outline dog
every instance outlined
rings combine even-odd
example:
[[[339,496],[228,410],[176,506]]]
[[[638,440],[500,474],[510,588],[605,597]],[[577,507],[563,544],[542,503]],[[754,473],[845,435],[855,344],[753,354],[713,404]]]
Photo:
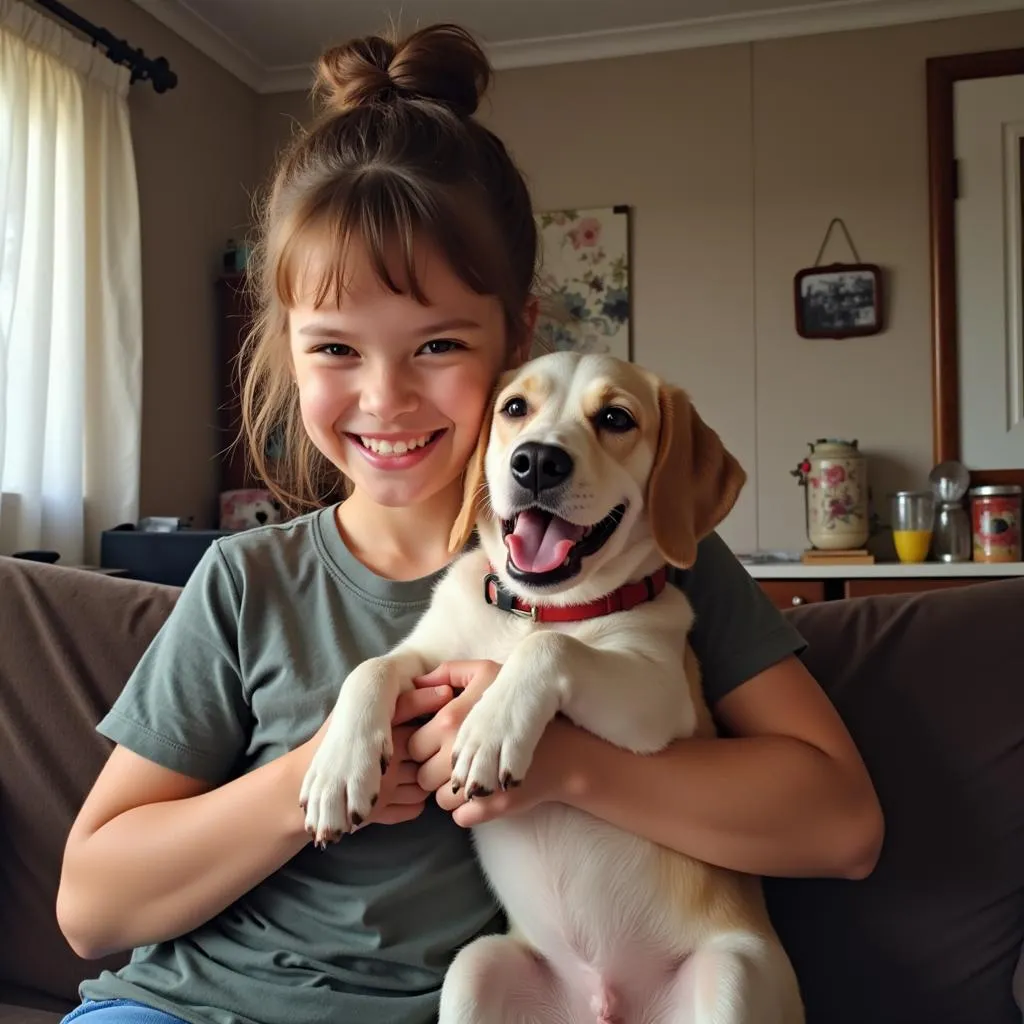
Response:
[[[633,364],[604,355],[562,351],[540,357],[503,376],[464,480],[464,501],[451,535],[452,551],[461,551],[435,588],[430,606],[410,635],[389,654],[360,664],[344,681],[331,723],[301,787],[307,827],[318,844],[334,841],[369,815],[391,748],[391,721],[399,693],[443,661],[483,658],[502,663],[501,671],[466,716],[454,743],[452,784],[474,797],[514,785],[525,777],[544,729],[558,713],[610,743],[641,754],[656,753],[675,739],[716,734],[700,688],[700,668],[687,640],[694,613],[683,591],[667,582],[667,566],[692,567],[700,540],[727,516],[745,483],[745,472],[682,391]],[[678,1024],[803,1024],[803,1006],[795,973],[768,918],[758,878],[708,865],[627,833],[572,807],[553,802],[473,828],[480,863],[509,920],[509,933],[477,938],[458,952],[446,974],[440,997],[439,1024]],[[465,548],[475,530],[479,544]]]

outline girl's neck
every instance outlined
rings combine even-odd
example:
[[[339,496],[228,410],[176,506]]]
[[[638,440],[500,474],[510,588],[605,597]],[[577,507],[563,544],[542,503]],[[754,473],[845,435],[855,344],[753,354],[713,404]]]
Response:
[[[363,498],[361,492],[355,491],[340,504],[337,513],[338,528],[350,552],[371,571],[385,578],[398,581],[418,579],[429,575],[445,567],[453,558],[448,549],[449,537],[462,500],[461,484],[456,481],[456,486],[433,497],[427,502],[411,507],[387,507]]]

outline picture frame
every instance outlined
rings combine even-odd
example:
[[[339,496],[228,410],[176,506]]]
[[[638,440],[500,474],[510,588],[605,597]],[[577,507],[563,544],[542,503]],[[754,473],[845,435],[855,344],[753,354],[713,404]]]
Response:
[[[874,335],[884,330],[883,281],[881,268],[874,263],[835,263],[805,268],[797,272],[794,279],[794,296],[797,332],[802,337],[810,339],[841,339]]]

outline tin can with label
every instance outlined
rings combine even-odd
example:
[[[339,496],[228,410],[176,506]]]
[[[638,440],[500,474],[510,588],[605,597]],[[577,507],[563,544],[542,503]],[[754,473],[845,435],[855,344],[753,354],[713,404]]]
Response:
[[[973,488],[969,491],[972,514],[973,560],[977,562],[995,563],[1020,561],[1022,557],[1021,542],[1021,524],[1022,488],[1017,485],[986,485]]]

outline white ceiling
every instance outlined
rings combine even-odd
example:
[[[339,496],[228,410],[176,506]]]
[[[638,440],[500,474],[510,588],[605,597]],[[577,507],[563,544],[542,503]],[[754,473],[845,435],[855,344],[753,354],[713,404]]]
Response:
[[[139,5],[257,91],[273,92],[308,88],[310,64],[325,46],[352,36],[380,31],[392,18],[404,29],[437,21],[455,21],[476,32],[487,45],[496,68],[526,66],[889,25],[1024,8],[1024,0],[134,0]]]

